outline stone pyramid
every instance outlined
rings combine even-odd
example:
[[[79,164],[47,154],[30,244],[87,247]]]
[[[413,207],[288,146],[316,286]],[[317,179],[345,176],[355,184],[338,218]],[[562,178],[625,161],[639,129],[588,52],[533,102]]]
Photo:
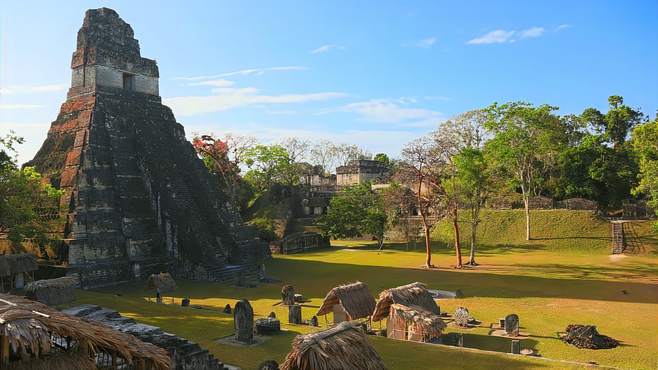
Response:
[[[185,278],[229,281],[234,283],[253,284],[257,281],[257,273],[267,255],[266,245],[255,237],[254,231],[243,224],[237,212],[231,210],[215,178],[211,177],[186,138],[183,126],[176,121],[171,109],[161,103],[158,87],[159,70],[155,60],[141,57],[139,44],[130,25],[122,20],[114,10],[103,8],[87,11],[77,38],[77,47],[72,58],[72,82],[65,101],[41,148],[29,165],[34,166],[54,185],[63,190],[62,204],[66,211],[66,225],[62,233],[64,242],[54,259],[70,273],[79,275],[83,287],[101,286],[146,277],[151,273],[168,271]]]

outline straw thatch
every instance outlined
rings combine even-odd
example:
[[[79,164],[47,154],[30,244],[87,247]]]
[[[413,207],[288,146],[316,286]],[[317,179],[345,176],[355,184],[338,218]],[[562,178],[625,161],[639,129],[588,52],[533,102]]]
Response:
[[[398,325],[388,325],[388,327],[394,330],[403,330],[407,332],[407,339],[412,340],[427,342],[434,338],[439,337],[441,333],[447,326],[444,322],[441,317],[421,307],[415,306],[407,306],[399,304],[392,304],[390,307],[390,312],[388,320],[398,323]]]
[[[386,290],[381,293],[371,319],[378,322],[387,317],[387,337],[407,340],[428,342],[435,338],[440,336],[446,325],[440,316],[439,308],[423,283],[414,283]]]
[[[158,274],[153,274],[149,276],[148,280],[147,285],[149,289],[159,289],[161,293],[173,292],[177,288],[176,283],[170,273],[162,272]]]
[[[12,254],[0,255],[0,277],[4,277],[11,276],[15,274],[34,271],[38,269],[38,267],[35,255],[27,253],[22,253],[18,254]]]
[[[52,279],[46,279],[28,283],[25,288],[25,294],[27,298],[52,306],[73,302],[75,299],[75,289],[78,285],[78,278],[71,276]]]
[[[37,302],[20,297],[6,294],[0,294],[0,335],[8,338],[11,352],[19,355],[12,358],[35,358],[31,360],[13,362],[9,368],[43,370],[77,369],[84,370],[96,369],[95,361],[89,360],[109,355],[114,356],[121,362],[129,364],[141,364],[143,369],[152,370],[170,370],[170,358],[165,349],[143,342],[131,335],[114,330],[102,324],[70,316]]]
[[[397,304],[412,307],[418,307],[428,312],[438,316],[440,313],[439,308],[423,283],[417,282],[394,288],[388,289],[380,293],[379,298],[372,316],[372,321],[379,321],[388,316],[390,311],[390,305]]]
[[[280,370],[340,370],[351,369],[374,370],[384,370],[385,366],[381,358],[368,341],[364,333],[357,327],[348,322],[344,322],[332,328],[316,333],[296,336],[292,344],[292,349],[280,366]]]
[[[359,282],[348,284],[335,287],[329,291],[316,315],[317,316],[325,315],[333,311],[333,306],[340,304],[347,314],[348,320],[353,320],[361,318],[365,318],[371,315],[375,307],[375,300],[365,283]]]

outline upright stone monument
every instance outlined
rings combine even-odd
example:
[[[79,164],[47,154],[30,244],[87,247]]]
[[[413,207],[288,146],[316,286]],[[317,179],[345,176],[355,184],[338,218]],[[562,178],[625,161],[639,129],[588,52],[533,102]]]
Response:
[[[236,303],[234,310],[234,316],[235,338],[238,341],[243,343],[250,344],[253,342],[254,326],[254,317],[253,310],[248,300],[242,299]]]
[[[505,322],[504,328],[508,336],[518,336],[519,334],[519,319],[518,315],[514,314],[510,314],[505,317]]]
[[[242,275],[257,278],[257,272],[268,252],[267,246],[256,238],[253,230],[244,226],[237,211],[228,205],[227,198],[219,189],[218,181],[210,176],[187,139],[182,125],[177,122],[170,108],[162,104],[159,94],[159,71],[155,60],[143,58],[132,28],[113,9],[101,8],[87,11],[77,37],[77,46],[72,58],[72,83],[57,119],[52,123],[45,141],[33,160],[27,165],[34,166],[54,186],[65,191],[60,203],[65,209],[66,223],[60,231],[65,244],[53,259],[79,276],[82,287],[95,287],[148,276],[154,272],[171,271],[179,276],[193,279],[224,280],[223,265],[240,265]]]
[[[295,294],[294,287],[291,285],[284,285],[282,288],[281,294],[282,298],[282,303],[285,305],[293,305],[296,303],[295,300]]]
[[[469,324],[470,318],[470,314],[467,308],[463,307],[458,307],[455,312],[454,318],[455,322],[458,326],[467,327]]]

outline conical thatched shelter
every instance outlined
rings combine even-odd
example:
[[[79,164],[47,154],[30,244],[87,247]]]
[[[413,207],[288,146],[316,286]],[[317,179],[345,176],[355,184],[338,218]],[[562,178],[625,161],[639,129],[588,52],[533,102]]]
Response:
[[[428,342],[440,336],[446,325],[441,318],[439,308],[424,284],[416,282],[410,284],[386,290],[380,293],[379,299],[372,316],[372,321],[380,321],[387,317],[387,337],[391,338],[424,342]]]
[[[159,289],[161,293],[165,293],[174,291],[177,286],[175,281],[169,272],[162,272],[158,274],[151,274],[148,279],[147,285],[148,289]]]
[[[296,336],[292,344],[292,348],[279,368],[283,370],[342,370],[349,369],[372,370],[384,370],[385,366],[381,358],[367,340],[366,335],[357,327],[348,322],[344,322],[327,330],[310,334]]]
[[[345,321],[350,321],[369,317],[372,313],[375,307],[375,300],[365,283],[359,282],[348,284],[335,287],[329,291],[324,300],[316,315],[317,316],[325,315],[333,311],[334,322],[335,324]]]
[[[98,368],[132,368],[148,370],[170,370],[170,358],[166,350],[141,341],[132,335],[120,332],[102,324],[70,316],[37,302],[13,295],[0,294],[0,362],[8,363],[6,369],[55,370],[77,369],[82,370],[94,370]]]
[[[54,306],[73,302],[75,299],[75,288],[79,285],[78,278],[71,276],[52,279],[39,280],[37,281],[28,283],[25,288],[25,296],[30,299],[43,303],[50,306]]]

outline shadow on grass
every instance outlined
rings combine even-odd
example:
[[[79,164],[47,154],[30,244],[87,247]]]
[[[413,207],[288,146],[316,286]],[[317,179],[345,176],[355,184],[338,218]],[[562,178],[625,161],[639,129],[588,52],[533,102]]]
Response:
[[[463,336],[463,347],[506,353],[511,353],[512,338],[508,338],[474,333],[461,333]],[[521,348],[527,348],[535,350],[539,341],[530,338],[520,339]],[[457,344],[457,338],[459,333],[447,333],[443,339],[445,344],[456,346]]]
[[[217,283],[180,281],[176,295],[189,297],[193,300],[222,297],[229,299],[244,298],[251,300],[269,299],[277,303],[280,299],[280,290],[282,285],[291,284],[306,297],[324,297],[332,287],[348,282],[359,281],[366,282],[374,295],[385,289],[416,281],[424,282],[431,288],[449,290],[460,290],[467,297],[518,298],[528,297],[547,298],[561,298],[658,304],[658,285],[636,282],[589,279],[584,275],[575,274],[572,278],[557,278],[489,273],[482,272],[468,273],[456,270],[431,270],[334,263],[297,259],[277,259],[268,262],[268,274],[283,280],[275,284],[262,284],[257,288],[230,287]],[[120,286],[101,290],[108,292],[125,292],[125,294],[142,296],[152,294],[141,287],[133,285]],[[546,269],[546,275],[565,272],[572,273],[573,265],[546,264],[541,266],[528,266],[529,268]],[[589,270],[600,274],[627,273],[627,268],[617,267],[582,267],[585,272]],[[656,273],[654,268],[644,267],[646,273]]]
[[[548,250],[547,246],[543,244],[531,243],[533,244],[482,244],[477,246],[477,251],[478,255],[496,254],[496,255],[539,251]],[[384,245],[383,251],[423,252],[424,254],[425,249],[424,244],[420,243],[413,245],[408,245],[403,242],[389,242]],[[452,244],[433,240],[431,244],[432,253],[439,255],[450,255],[454,254],[454,248]],[[334,249],[345,250],[379,250],[374,243],[368,241],[364,241],[358,245],[350,246],[339,245],[331,247]],[[466,244],[462,244],[462,251],[467,252],[469,248]]]

